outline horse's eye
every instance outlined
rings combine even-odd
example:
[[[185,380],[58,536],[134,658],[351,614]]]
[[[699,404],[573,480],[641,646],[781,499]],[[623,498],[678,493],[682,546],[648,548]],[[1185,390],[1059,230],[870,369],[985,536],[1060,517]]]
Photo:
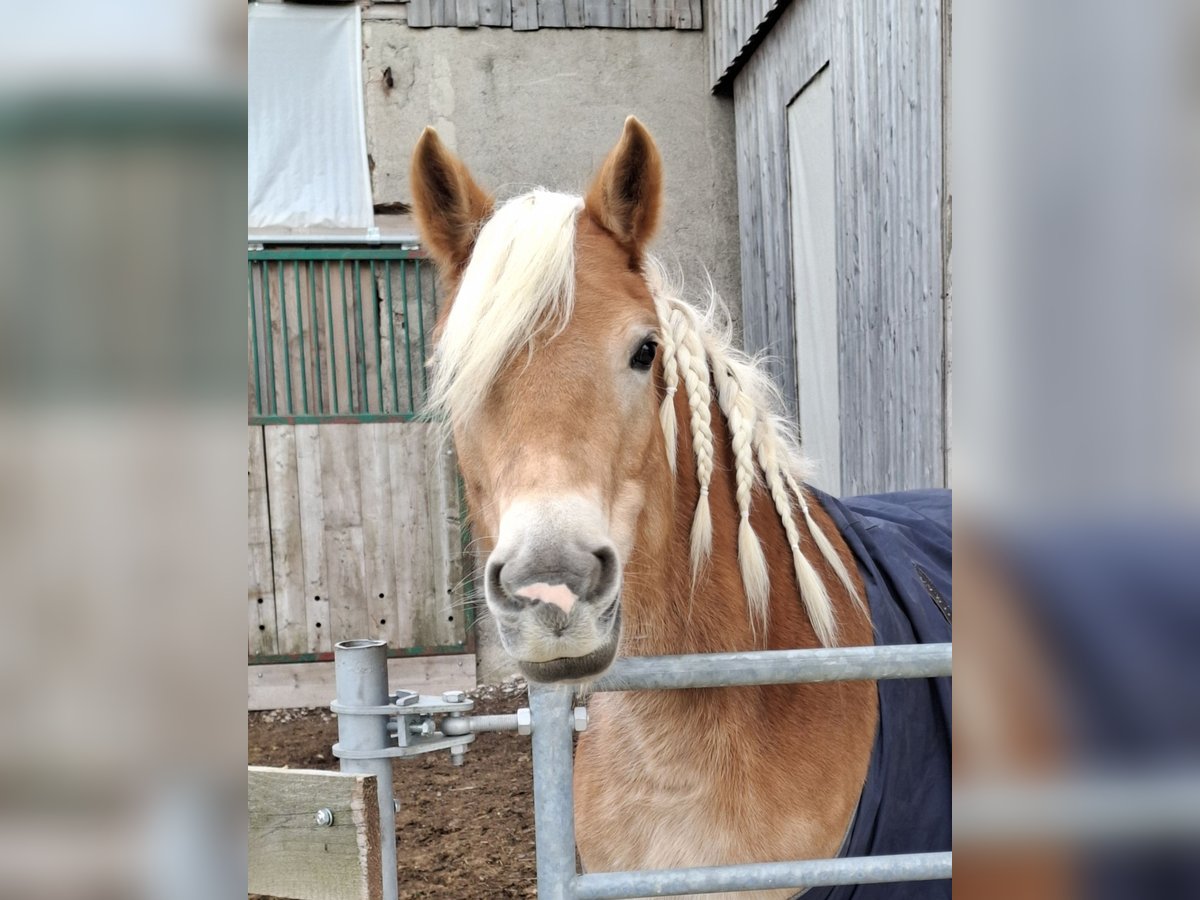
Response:
[[[630,363],[631,368],[639,370],[649,370],[654,362],[657,344],[654,340],[645,340],[631,358]]]

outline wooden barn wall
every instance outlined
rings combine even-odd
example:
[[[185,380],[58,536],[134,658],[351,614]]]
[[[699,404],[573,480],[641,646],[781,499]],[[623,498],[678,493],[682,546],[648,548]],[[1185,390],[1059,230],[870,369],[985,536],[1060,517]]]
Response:
[[[942,97],[941,0],[797,0],[788,6],[734,80],[744,327],[747,349],[772,355],[772,371],[794,415],[797,401],[794,305],[792,242],[788,197],[787,105],[826,63],[833,78],[836,196],[842,492],[849,494],[945,484]]]
[[[366,637],[385,639],[392,648],[422,651],[465,643],[461,582],[463,569],[455,471],[436,424],[413,422],[377,423],[250,426],[248,430],[249,522],[248,640],[250,658],[328,654],[339,640]]]
[[[757,51],[750,57],[734,82],[742,285],[743,331],[747,351],[766,351],[769,370],[793,416],[797,415],[797,401],[790,209],[787,140],[787,106],[791,100],[830,59],[828,6],[832,0],[806,0],[790,5]]]
[[[540,28],[666,28],[697,31],[703,27],[702,0],[408,0],[407,25],[416,28],[441,27],[473,28],[478,27],[509,27],[518,31],[536,30]]]

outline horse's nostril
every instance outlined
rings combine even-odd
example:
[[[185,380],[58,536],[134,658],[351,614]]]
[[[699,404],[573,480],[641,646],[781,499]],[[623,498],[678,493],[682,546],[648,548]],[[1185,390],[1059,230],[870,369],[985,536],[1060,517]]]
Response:
[[[508,593],[504,587],[501,577],[502,571],[504,567],[504,563],[499,561],[489,561],[486,566],[486,571],[485,576],[488,593],[495,599],[507,598]]]
[[[610,545],[605,545],[592,551],[598,565],[593,580],[593,591],[598,598],[606,595],[615,587],[618,571],[618,563],[615,549]]]

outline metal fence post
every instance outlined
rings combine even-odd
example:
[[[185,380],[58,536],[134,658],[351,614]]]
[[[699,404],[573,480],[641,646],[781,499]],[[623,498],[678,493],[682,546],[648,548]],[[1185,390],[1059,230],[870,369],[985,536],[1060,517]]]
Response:
[[[349,707],[384,706],[389,703],[386,642],[377,640],[350,640],[337,643],[334,649],[337,704]],[[381,858],[384,900],[398,900],[398,881],[392,763],[389,757],[370,759],[340,759],[341,772],[376,775],[380,820]],[[381,715],[338,715],[339,744],[346,750],[384,750],[392,745],[388,733],[389,718]]]
[[[532,717],[532,742],[535,816],[536,857],[539,900],[574,900],[576,876],[573,795],[573,733],[572,714],[574,691],[571,686],[529,683],[529,694]]]

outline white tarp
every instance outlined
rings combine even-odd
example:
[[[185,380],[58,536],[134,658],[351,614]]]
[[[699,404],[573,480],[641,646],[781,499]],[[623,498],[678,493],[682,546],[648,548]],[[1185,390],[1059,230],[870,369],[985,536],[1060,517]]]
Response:
[[[361,66],[361,21],[358,7],[303,7],[296,4],[249,4],[248,39],[248,227],[253,228],[303,228],[314,227],[369,228],[375,224],[367,163]]]

